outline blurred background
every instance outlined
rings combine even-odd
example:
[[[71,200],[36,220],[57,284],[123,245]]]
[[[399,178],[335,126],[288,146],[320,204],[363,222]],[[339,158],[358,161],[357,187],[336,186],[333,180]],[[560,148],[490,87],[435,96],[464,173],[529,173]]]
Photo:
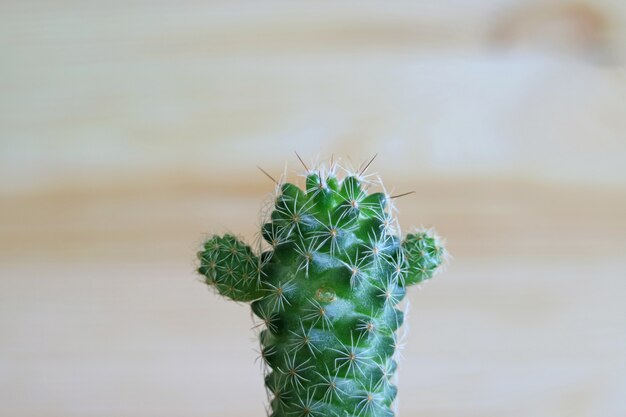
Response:
[[[3,1],[0,9],[0,415],[16,417],[177,416],[262,416],[265,397],[249,309],[213,296],[195,275],[195,252],[207,233],[233,231],[252,242],[259,223],[259,210],[274,186],[255,166],[296,181],[301,169],[294,150],[309,164],[335,156],[356,167],[378,153],[371,170],[379,173],[391,191],[416,193],[398,200],[402,227],[434,226],[446,240],[453,257],[446,272],[420,290],[411,291],[410,331],[400,371],[400,416],[619,417],[626,415],[626,3],[620,0],[570,1],[535,0],[285,2],[199,1]]]

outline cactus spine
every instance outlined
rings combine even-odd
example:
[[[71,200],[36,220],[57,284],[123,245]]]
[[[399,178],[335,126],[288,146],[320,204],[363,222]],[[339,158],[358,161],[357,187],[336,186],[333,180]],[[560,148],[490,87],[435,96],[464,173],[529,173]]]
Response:
[[[336,175],[336,169],[332,164],[329,170],[308,171],[305,191],[290,182],[279,185],[274,208],[262,229],[262,236],[270,248],[257,254],[233,235],[214,236],[207,240],[198,256],[201,262],[198,272],[205,277],[205,282],[224,296],[236,301],[251,302],[252,311],[260,320],[263,328],[259,334],[261,358],[267,366],[265,380],[271,417],[377,417],[394,415],[394,401],[397,391],[392,378],[396,371],[397,330],[403,323],[403,312],[396,306],[405,296],[407,287],[431,278],[444,257],[444,249],[434,234],[428,231],[420,231],[407,235],[403,241],[395,231],[391,197],[381,192],[367,194],[368,180],[360,173],[346,173],[343,180]]]

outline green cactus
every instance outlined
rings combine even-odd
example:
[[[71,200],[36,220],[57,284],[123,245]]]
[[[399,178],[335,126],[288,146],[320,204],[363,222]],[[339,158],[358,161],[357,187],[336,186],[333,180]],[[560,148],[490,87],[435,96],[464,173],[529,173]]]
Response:
[[[205,282],[224,296],[236,301],[251,302],[252,311],[260,319],[263,329],[259,334],[261,358],[266,366],[265,384],[268,392],[270,417],[370,417],[393,416],[397,390],[393,382],[397,366],[394,354],[398,346],[397,330],[403,323],[404,313],[396,306],[406,295],[406,287],[431,278],[445,256],[444,248],[431,231],[419,231],[400,239],[391,207],[393,197],[381,192],[367,194],[368,182],[362,173],[347,173],[341,181],[333,164],[328,170],[308,171],[305,191],[290,183],[279,185],[274,208],[262,229],[262,237],[270,246],[258,255],[233,235],[214,236],[207,240],[198,256],[201,262],[198,272],[205,277]]]

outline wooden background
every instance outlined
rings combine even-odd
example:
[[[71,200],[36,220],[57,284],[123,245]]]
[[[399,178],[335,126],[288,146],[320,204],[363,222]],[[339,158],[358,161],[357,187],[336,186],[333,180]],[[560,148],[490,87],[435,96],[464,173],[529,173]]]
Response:
[[[299,170],[294,149],[310,164],[333,154],[356,166],[378,152],[374,167],[391,190],[417,192],[398,201],[402,226],[432,225],[446,238],[453,258],[444,274],[411,294],[410,328],[400,372],[400,409],[403,416],[456,417],[620,417],[626,415],[626,70],[626,8],[622,1],[532,1],[510,0],[292,3],[270,0],[261,2],[2,1],[0,9],[0,415],[9,417],[262,416],[264,397],[249,309],[211,295],[194,274],[194,253],[207,233],[234,231],[252,242],[259,219],[258,211],[274,187],[255,167],[296,180]]]

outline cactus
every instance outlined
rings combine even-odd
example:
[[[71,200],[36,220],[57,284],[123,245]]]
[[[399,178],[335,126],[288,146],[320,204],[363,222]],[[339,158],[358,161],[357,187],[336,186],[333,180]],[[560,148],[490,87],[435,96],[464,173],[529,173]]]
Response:
[[[259,318],[262,329],[259,333],[260,355],[266,370],[265,382],[269,400],[268,414],[272,417],[370,417],[393,416],[397,391],[393,378],[397,369],[398,328],[403,324],[404,314],[397,306],[405,296],[407,287],[431,278],[445,256],[444,248],[432,232],[424,230],[409,234],[401,241],[391,205],[393,198],[384,192],[367,193],[370,183],[362,171],[338,176],[336,166],[332,162],[329,169],[307,170],[305,190],[289,182],[278,184],[274,208],[260,232],[268,247],[256,253],[238,238],[229,234],[209,238],[198,255],[200,265],[198,270],[207,284],[225,297],[242,302],[250,302],[253,313]]]

